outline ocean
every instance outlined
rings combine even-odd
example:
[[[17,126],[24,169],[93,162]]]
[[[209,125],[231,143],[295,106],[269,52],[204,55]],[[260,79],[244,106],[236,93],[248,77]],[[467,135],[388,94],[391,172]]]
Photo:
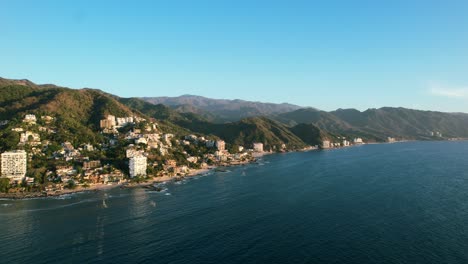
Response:
[[[177,182],[163,184],[161,192],[151,191],[142,188],[109,190],[68,195],[60,197],[23,200],[0,200],[0,263],[275,263],[468,263],[468,142],[444,142],[440,141],[366,145],[332,150],[289,153],[265,156],[256,164],[229,168],[228,172],[214,172]]]

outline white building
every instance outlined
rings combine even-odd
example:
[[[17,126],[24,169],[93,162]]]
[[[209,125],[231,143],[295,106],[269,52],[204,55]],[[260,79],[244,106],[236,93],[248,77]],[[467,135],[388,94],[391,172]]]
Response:
[[[132,158],[136,156],[141,156],[143,152],[144,151],[133,149],[135,148],[130,148],[126,150],[126,157],[128,158]]]
[[[89,144],[84,144],[83,149],[87,151],[94,151],[94,149],[93,145]]]
[[[20,139],[19,143],[22,144],[27,144],[36,145],[40,142],[40,138],[39,134],[31,132],[32,131],[27,131],[25,132],[20,134]]]
[[[35,115],[33,114],[27,114],[23,120],[23,122],[34,123],[38,120],[37,119]]]
[[[196,163],[198,160],[198,158],[196,157],[188,157],[187,160],[188,161],[192,163]]]
[[[135,144],[144,144],[146,145],[148,143],[146,138],[142,137],[140,138],[135,139]]]
[[[354,140],[354,144],[363,144],[364,143],[362,139],[363,138],[355,138]]]
[[[162,137],[166,144],[171,145],[171,140],[174,136],[175,135],[171,134],[167,133],[169,134],[163,134],[163,137]]]
[[[346,147],[350,146],[350,142],[346,140],[343,140],[342,144],[345,148]]]
[[[1,176],[6,177],[12,179],[16,181],[21,181],[25,177],[27,169],[26,165],[27,163],[27,153],[23,150],[18,150],[14,151],[5,152],[1,154]]]
[[[221,140],[217,140],[215,144],[216,148],[220,151],[226,150],[225,149],[225,141]]]
[[[146,173],[147,167],[147,157],[146,157],[142,155],[138,155],[140,156],[135,156],[131,158],[130,157],[129,165],[130,177],[141,176],[145,176],[148,174]]]
[[[121,127],[134,122],[134,118],[130,116],[128,117],[117,117],[116,120],[117,126],[120,126]]]
[[[263,143],[253,143],[253,150],[256,152],[261,152],[265,151],[263,149]]]
[[[323,149],[327,149],[331,147],[330,142],[331,141],[325,140],[322,142],[322,147]]]

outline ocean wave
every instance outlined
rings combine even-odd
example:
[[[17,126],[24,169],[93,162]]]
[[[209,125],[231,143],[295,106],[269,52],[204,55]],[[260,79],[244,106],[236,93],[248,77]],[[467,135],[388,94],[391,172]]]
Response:
[[[61,209],[74,206],[85,203],[100,202],[103,200],[98,198],[94,198],[92,199],[84,199],[76,202],[53,207],[43,208],[34,209],[24,210],[27,212],[43,211],[47,211]]]
[[[72,199],[74,195],[72,194],[65,194],[58,196],[50,197],[48,198],[60,200],[65,200]]]
[[[155,194],[160,193],[166,193],[168,190],[168,188],[164,188],[160,190],[148,190],[147,193],[157,193]]]

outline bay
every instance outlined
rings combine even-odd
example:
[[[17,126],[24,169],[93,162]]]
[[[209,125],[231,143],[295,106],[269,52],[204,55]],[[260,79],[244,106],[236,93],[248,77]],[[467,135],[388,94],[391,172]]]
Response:
[[[213,172],[205,176],[199,176],[177,183],[166,183],[164,192],[148,191],[142,188],[128,189],[115,189],[94,193],[83,193],[53,198],[22,200],[0,200],[0,263],[468,263],[468,142],[455,142],[414,142],[368,145],[342,149],[269,155],[262,158],[258,164],[229,168],[229,172]]]

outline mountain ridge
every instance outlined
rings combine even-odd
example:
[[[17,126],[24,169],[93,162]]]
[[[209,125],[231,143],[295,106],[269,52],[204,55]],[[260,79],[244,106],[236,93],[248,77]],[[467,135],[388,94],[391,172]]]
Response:
[[[238,121],[243,118],[258,116],[266,116],[288,112],[302,108],[301,106],[285,103],[278,104],[244,100],[240,99],[215,99],[194,95],[184,95],[176,97],[141,97],[142,100],[155,104],[163,104],[173,108],[177,108],[184,105],[189,105],[203,111],[213,115],[213,121],[223,122]]]
[[[263,140],[267,150],[289,143],[287,149],[294,149],[301,148],[307,145],[293,133],[283,124],[267,118],[253,117],[229,123],[214,123],[204,116],[192,113],[182,113],[161,104],[155,105],[136,98],[123,98],[95,89],[84,88],[79,90],[56,86],[42,87],[31,82],[3,81],[0,85],[0,120],[21,120],[26,114],[51,115],[59,120],[56,140],[62,142],[69,141],[76,145],[84,144],[90,142],[94,144],[103,143],[98,122],[107,115],[122,116],[139,116],[146,119],[153,119],[169,133],[175,133],[178,137],[191,132],[223,139],[229,144],[243,144],[250,146],[256,141]],[[4,130],[5,133],[12,133]]]
[[[416,140],[433,140],[453,138],[468,138],[468,113],[447,113],[436,111],[408,109],[401,107],[392,107],[370,108],[364,111],[353,109],[339,109],[329,112],[310,107],[291,106],[296,110],[278,113],[268,107],[276,108],[278,104],[263,103],[259,106],[254,102],[239,100],[212,99],[200,96],[184,96],[188,103],[169,106],[154,100],[150,102],[137,98],[122,98],[93,88],[74,89],[53,85],[37,85],[28,80],[12,80],[0,78],[0,85],[2,92],[0,99],[0,119],[9,119],[12,113],[23,113],[36,108],[41,111],[52,110],[62,110],[61,114],[68,116],[72,124],[81,123],[72,119],[71,113],[84,118],[91,118],[93,121],[81,122],[83,131],[97,128],[96,121],[104,115],[115,113],[125,114],[132,113],[147,117],[154,118],[171,129],[183,131],[190,131],[203,134],[212,134],[220,139],[232,131],[238,131],[237,136],[228,137],[233,142],[241,142],[240,136],[255,139],[239,132],[239,127],[246,127],[248,123],[256,122],[256,128],[251,133],[264,135],[272,145],[280,145],[285,142],[294,142],[295,146],[304,145],[305,141],[317,143],[323,138],[332,139],[361,137],[368,141],[384,142],[389,137]],[[240,109],[238,102],[245,104],[254,104],[257,108]],[[198,107],[203,104],[208,105],[218,105],[209,111]],[[320,139],[310,138],[309,134],[318,135]],[[202,102],[191,104],[193,98]],[[221,108],[220,113],[213,111],[216,107]],[[281,135],[287,135],[287,140],[281,139]],[[268,129],[275,130],[274,134],[268,133]],[[74,105],[78,110],[72,109],[69,105]],[[295,137],[299,135],[301,144]],[[225,126],[232,130],[221,129]],[[175,102],[180,103],[180,97]],[[78,100],[78,105],[73,101]]]

